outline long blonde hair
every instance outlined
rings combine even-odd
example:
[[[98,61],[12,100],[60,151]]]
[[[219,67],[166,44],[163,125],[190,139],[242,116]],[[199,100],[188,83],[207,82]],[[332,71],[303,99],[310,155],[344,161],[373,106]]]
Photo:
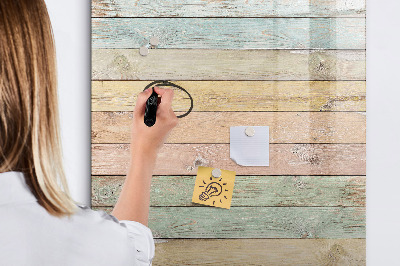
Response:
[[[44,0],[0,0],[0,172],[19,171],[23,172],[27,183],[40,204],[51,214],[57,216],[72,215],[77,207],[70,195],[63,168],[60,138],[57,92],[56,61],[53,33],[48,13]]]

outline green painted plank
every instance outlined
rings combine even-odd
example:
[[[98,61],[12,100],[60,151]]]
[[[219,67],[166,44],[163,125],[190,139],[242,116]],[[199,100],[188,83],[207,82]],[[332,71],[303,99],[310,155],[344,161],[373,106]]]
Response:
[[[244,1],[240,0],[221,1],[187,0],[171,0],[167,1],[157,0],[92,0],[92,16],[95,17],[365,17],[365,0],[349,0],[343,1],[331,0],[315,1],[305,0],[287,1],[265,0],[261,1],[257,0],[248,0]]]
[[[160,40],[159,49],[189,49],[314,49],[365,49],[365,18],[359,18],[117,18],[113,19],[107,18],[93,18],[92,23],[92,48],[137,48],[148,43],[151,36],[158,36]]]
[[[321,265],[330,266],[339,265],[364,266],[366,263],[366,239],[174,239],[160,240],[156,239],[155,250],[156,255],[153,261],[153,266],[160,265],[217,265],[221,266],[232,265],[277,265],[282,266],[305,265]],[[221,248],[230,253],[221,252]]]
[[[209,50],[201,49],[152,49],[148,56],[141,56],[137,49],[92,49],[92,80],[99,80],[365,80],[365,50],[267,50],[219,50],[213,49]]]
[[[230,210],[212,207],[150,207],[149,222],[149,227],[152,231],[155,238],[365,238],[365,207],[232,207]],[[107,211],[111,211],[111,207],[97,207],[94,209],[102,209]]]
[[[365,206],[365,176],[236,176],[231,206]],[[197,206],[199,205],[191,202],[196,176],[153,176],[152,181],[150,202],[151,206]],[[114,206],[120,194],[125,176],[92,176],[92,206]]]

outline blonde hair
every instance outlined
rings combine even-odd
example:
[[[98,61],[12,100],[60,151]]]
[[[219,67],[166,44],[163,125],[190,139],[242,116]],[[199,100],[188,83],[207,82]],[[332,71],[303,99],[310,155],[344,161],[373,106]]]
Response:
[[[57,92],[56,62],[53,32],[44,0],[0,0],[0,160],[0,172],[19,171],[23,172],[28,185],[40,204],[51,214],[57,216],[72,215],[77,207],[70,195],[62,163],[62,152],[60,138]]]

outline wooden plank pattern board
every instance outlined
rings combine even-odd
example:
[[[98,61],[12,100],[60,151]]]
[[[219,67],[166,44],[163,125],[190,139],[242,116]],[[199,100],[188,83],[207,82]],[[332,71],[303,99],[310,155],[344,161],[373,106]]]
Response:
[[[194,17],[365,17],[365,0],[319,0],[315,1],[305,0],[287,1],[265,0],[261,1],[255,0],[243,1],[239,0],[221,1],[185,0],[172,0],[168,1],[156,0],[92,0],[92,17]]]
[[[150,207],[149,226],[153,232],[153,236],[159,238],[365,238],[365,207],[232,207],[228,210],[222,212],[220,208],[198,207],[170,207]],[[96,207],[97,209],[110,212],[112,208],[106,207]]]
[[[216,265],[220,266],[233,265],[279,265],[283,266],[302,265],[345,265],[360,266],[366,264],[366,243],[365,239],[259,239],[168,239],[156,244],[156,256],[153,262],[153,266],[162,265]],[[229,252],[228,257],[226,252],[221,252],[221,248]]]
[[[173,82],[189,91],[194,101],[193,111],[292,111],[357,111],[362,112],[366,111],[365,81],[175,81]],[[151,81],[92,81],[92,111],[132,111],[136,102],[136,95],[142,91]],[[189,109],[190,103],[187,96],[184,92],[174,89],[173,111],[185,111]]]
[[[156,240],[156,255],[152,265],[365,265],[366,141],[365,0],[301,0],[297,1],[275,0],[224,1],[92,0],[92,204],[94,209],[110,212],[119,196],[129,164],[131,122],[137,94],[153,80],[170,80],[186,89],[194,99],[193,111],[181,120],[168,137],[158,156],[152,180],[149,225]],[[246,167],[237,165],[229,156],[229,126],[265,125],[270,127],[270,167]],[[236,171],[236,176],[231,208],[227,210],[205,206],[191,202],[197,166],[207,166]],[[187,111],[190,103],[186,93],[175,89],[173,108],[177,115]],[[150,48],[148,56],[140,56],[138,47],[146,44],[152,35],[160,38],[159,46]],[[227,256],[221,250],[230,250]]]
[[[123,18],[108,19],[94,18],[92,22],[92,48],[138,48],[147,43],[151,36],[158,36],[160,40],[157,48],[192,49],[322,49],[365,49],[365,18],[133,18],[129,19]]]
[[[270,144],[270,167],[251,167],[239,166],[229,157],[229,144],[164,144],[159,153],[155,169],[153,174],[158,175],[195,175],[197,171],[197,166],[216,167],[233,171],[238,175],[365,175],[366,168],[365,164],[366,156],[365,144]],[[92,175],[125,175],[129,165],[129,144],[92,144]]]
[[[298,207],[303,206],[365,206],[365,176],[237,176],[235,182],[231,206],[265,206],[269,207],[280,206],[294,206]],[[170,206],[200,206],[191,202],[193,189],[195,182],[195,176],[154,176],[152,182],[150,205],[167,207]],[[96,206],[114,206],[119,196],[125,176],[92,176],[92,203]]]
[[[166,143],[229,143],[229,127],[233,126],[248,125],[246,126],[269,125],[270,127],[269,139],[270,143],[365,143],[366,137],[366,116],[364,112],[360,113],[356,112],[343,113],[335,112],[193,112],[190,116],[180,119],[176,128],[171,132],[166,140]],[[132,127],[131,120],[134,112],[92,112],[92,143],[130,143],[130,131]],[[209,134],[212,127],[213,134]],[[180,111],[175,114],[182,114]],[[114,125],[122,125],[117,127]]]
[[[92,49],[92,80],[99,80],[229,80],[365,80],[365,50],[258,50],[220,50],[212,49],[208,50],[202,49],[152,49],[150,54],[143,58],[138,52],[138,49]]]

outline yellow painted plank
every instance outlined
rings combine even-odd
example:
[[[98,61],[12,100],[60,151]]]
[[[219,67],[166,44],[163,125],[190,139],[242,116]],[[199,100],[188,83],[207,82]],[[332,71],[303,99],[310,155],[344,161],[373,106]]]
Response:
[[[192,95],[194,102],[193,111],[366,111],[366,89],[365,81],[174,81],[174,83],[186,89]],[[151,81],[92,81],[92,111],[132,111],[136,102],[136,97]],[[174,88],[173,110],[178,111],[185,111],[189,109],[190,103],[186,94],[180,90]]]
[[[92,49],[92,80],[223,80],[365,80],[365,50],[279,50],[257,49],[253,50],[213,49],[151,49],[148,56],[140,56],[138,49]]]
[[[350,112],[351,113],[342,112],[192,112],[191,114],[179,120],[178,125],[171,132],[166,140],[166,143],[229,143],[229,127],[234,126],[253,126],[266,125],[270,126],[270,143],[365,143],[366,139],[366,113]],[[92,112],[92,143],[129,143],[133,112]]]
[[[237,175],[366,175],[366,149],[365,144],[270,144],[270,167],[250,167],[240,166],[230,159],[229,148],[229,144],[165,144],[160,150],[153,175],[195,175],[197,171],[197,166],[215,167],[228,170],[235,171]],[[92,175],[126,175],[129,164],[129,144],[92,144]]]

